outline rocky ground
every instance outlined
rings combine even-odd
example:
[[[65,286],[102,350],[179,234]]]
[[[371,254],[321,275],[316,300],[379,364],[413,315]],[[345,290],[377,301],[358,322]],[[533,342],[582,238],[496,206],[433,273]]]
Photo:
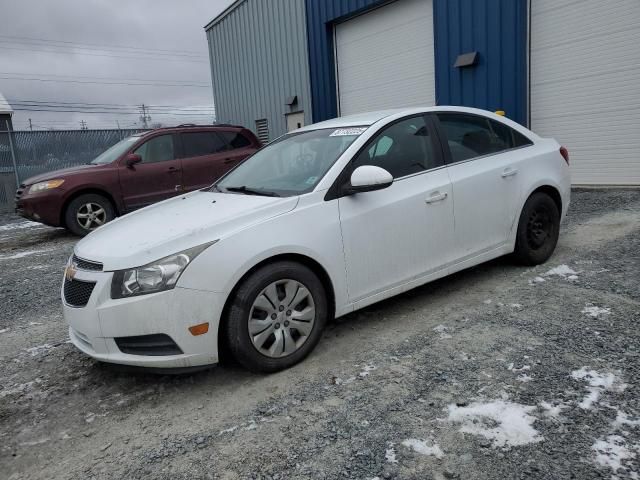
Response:
[[[61,231],[7,216],[0,218],[0,477],[13,479],[202,478],[237,479],[343,478],[496,479],[527,478],[562,479],[638,479],[640,474],[640,260],[640,191],[628,190],[576,191],[557,251],[546,265],[522,269],[504,258],[441,280],[335,321],[328,328],[318,348],[303,364],[274,375],[252,375],[233,365],[189,375],[163,376],[119,371],[85,357],[68,343],[58,295],[62,270],[76,239]]]

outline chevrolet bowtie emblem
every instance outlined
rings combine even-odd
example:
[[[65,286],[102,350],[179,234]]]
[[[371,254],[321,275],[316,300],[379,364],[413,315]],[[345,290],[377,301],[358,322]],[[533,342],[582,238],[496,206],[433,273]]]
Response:
[[[65,270],[64,274],[66,279],[69,281],[73,280],[77,272],[73,265],[68,265],[65,269]]]

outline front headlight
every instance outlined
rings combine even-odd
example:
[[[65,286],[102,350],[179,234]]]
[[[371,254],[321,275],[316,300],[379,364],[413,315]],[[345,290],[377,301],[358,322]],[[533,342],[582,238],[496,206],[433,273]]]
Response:
[[[111,298],[116,299],[158,292],[174,288],[179,278],[190,262],[209,246],[218,241],[217,240],[174,254],[140,267],[114,272],[111,289]]]
[[[64,179],[53,179],[55,180],[50,180],[33,184],[29,189],[29,193],[36,193],[45,190],[53,189],[60,187],[64,183]]]

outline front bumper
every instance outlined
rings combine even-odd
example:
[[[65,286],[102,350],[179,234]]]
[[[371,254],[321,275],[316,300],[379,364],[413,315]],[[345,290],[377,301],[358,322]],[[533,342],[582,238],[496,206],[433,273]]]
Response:
[[[79,350],[100,361],[125,365],[156,368],[186,368],[213,364],[218,362],[217,339],[218,325],[224,302],[218,293],[176,287],[169,291],[117,300],[110,299],[112,273],[77,270],[74,279],[86,282],[95,282],[95,286],[85,307],[74,307],[66,304],[62,290],[63,314],[69,326],[70,340]],[[169,336],[183,353],[170,355],[143,355],[123,353],[116,344],[116,338],[142,336],[160,334]],[[209,321],[209,331],[205,334],[193,337],[187,327]]]
[[[15,210],[17,214],[25,218],[46,224],[50,226],[57,227],[61,226],[61,209],[64,202],[61,192],[54,189],[50,191],[34,194],[33,195],[28,193],[29,186],[17,190],[15,201]]]

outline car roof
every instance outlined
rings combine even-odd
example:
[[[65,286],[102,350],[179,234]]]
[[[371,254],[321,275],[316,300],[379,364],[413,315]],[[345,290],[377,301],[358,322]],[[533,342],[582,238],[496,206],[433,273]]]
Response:
[[[410,107],[382,110],[360,113],[332,119],[309,125],[295,131],[299,132],[319,129],[364,126],[370,126],[387,117],[393,116],[398,117],[415,114],[433,112],[441,112],[445,111],[465,113],[473,113],[488,116],[496,115],[492,112],[471,107],[453,106],[417,106],[415,107]],[[500,120],[504,120],[503,116]]]

